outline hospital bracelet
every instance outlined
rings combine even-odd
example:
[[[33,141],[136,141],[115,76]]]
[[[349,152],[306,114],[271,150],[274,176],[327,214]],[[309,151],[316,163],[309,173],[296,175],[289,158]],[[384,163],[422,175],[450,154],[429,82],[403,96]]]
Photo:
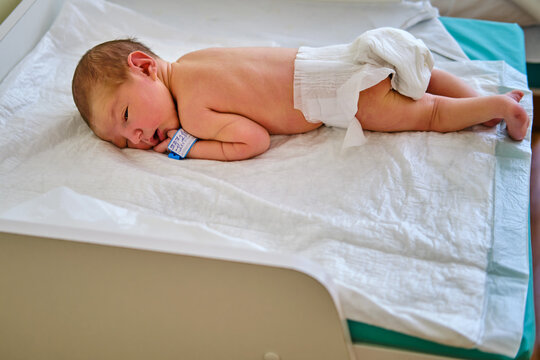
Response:
[[[168,156],[170,158],[181,160],[185,158],[192,147],[198,139],[194,137],[185,131],[181,127],[174,135],[169,143],[168,147],[167,147],[170,152]]]

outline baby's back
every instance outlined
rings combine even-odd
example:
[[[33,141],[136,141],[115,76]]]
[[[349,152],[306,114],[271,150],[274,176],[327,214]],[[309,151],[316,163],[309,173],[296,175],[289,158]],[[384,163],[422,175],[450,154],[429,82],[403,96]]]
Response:
[[[214,48],[192,52],[182,57],[172,65],[172,72],[170,89],[177,101],[179,116],[183,126],[188,127],[190,121],[195,121],[199,112],[209,109],[217,112],[239,114],[260,124],[272,134],[289,134],[305,132],[313,129],[321,125],[307,122],[301,112],[293,108],[293,93],[294,65],[297,49],[279,48]]]

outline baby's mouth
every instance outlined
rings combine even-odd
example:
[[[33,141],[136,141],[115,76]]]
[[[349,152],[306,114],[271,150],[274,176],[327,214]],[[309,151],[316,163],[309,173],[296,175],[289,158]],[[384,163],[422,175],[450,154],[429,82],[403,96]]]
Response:
[[[156,131],[157,136],[160,142],[162,142],[167,139],[167,134],[168,130],[163,131],[158,128]]]

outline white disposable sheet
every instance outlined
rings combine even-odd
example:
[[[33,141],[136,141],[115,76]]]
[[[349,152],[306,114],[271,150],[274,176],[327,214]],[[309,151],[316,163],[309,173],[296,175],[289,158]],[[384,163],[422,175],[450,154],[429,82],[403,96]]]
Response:
[[[493,129],[481,127],[451,134],[413,132],[396,134],[366,133],[366,145],[340,153],[344,129],[324,128],[298,136],[273,136],[270,150],[255,159],[232,163],[198,160],[176,161],[156,152],[117,148],[96,138],[82,121],[72,101],[70,88],[72,73],[80,56],[91,46],[114,37],[136,36],[165,58],[172,61],[185,52],[207,46],[253,45],[314,46],[348,42],[370,26],[391,26],[430,30],[419,36],[437,53],[437,65],[462,77],[483,94],[504,92],[511,88],[527,89],[524,76],[500,62],[442,62],[443,58],[459,59],[462,55],[434,17],[437,13],[426,3],[371,6],[312,2],[308,5],[290,2],[249,3],[233,11],[238,17],[224,18],[217,15],[223,2],[186,4],[172,10],[154,6],[144,15],[107,2],[78,0],[68,3],[47,35],[0,85],[0,213],[2,217],[182,239],[184,234],[203,243],[246,247],[300,255],[322,265],[335,281],[347,318],[453,346],[478,349],[513,356],[521,340],[528,277],[527,220],[530,149],[529,137],[520,144],[507,139],[503,125]],[[523,102],[531,117],[531,97],[529,92]],[[356,35],[351,28],[351,12],[359,25]],[[265,15],[284,18],[276,26]],[[142,12],[142,1],[132,5]],[[159,22],[146,18],[146,14],[163,20]],[[305,17],[294,16],[304,9]]]

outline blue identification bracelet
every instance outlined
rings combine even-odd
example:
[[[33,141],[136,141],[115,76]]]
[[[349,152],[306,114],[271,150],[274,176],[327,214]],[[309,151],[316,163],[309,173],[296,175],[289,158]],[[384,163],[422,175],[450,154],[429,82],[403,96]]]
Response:
[[[168,156],[169,157],[177,160],[181,160],[185,158],[195,143],[198,139],[194,137],[180,128],[174,135],[169,143],[168,147],[167,147],[170,152]]]

